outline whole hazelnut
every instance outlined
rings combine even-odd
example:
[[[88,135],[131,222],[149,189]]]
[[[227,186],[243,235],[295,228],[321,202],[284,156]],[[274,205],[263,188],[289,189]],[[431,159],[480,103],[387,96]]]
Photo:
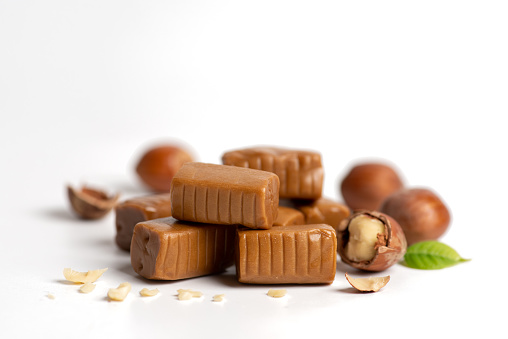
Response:
[[[193,161],[192,156],[186,151],[179,147],[172,145],[159,145],[161,146],[154,147],[145,152],[139,161],[136,167],[136,172],[142,181],[155,192],[169,192],[172,179],[175,174],[184,163]]]
[[[337,250],[343,262],[355,268],[368,271],[382,271],[390,267],[402,259],[407,249],[407,243],[403,232],[399,224],[394,219],[387,215],[374,211],[358,211],[340,223],[336,239],[338,240]]]
[[[349,207],[354,210],[360,209],[373,210],[378,210],[384,199],[391,194],[403,188],[403,183],[398,174],[393,168],[385,164],[379,163],[366,163],[354,166],[348,174],[344,178],[341,183],[340,189],[344,200]]]
[[[429,189],[423,188],[412,188],[402,190],[391,195],[383,202],[380,211],[391,216],[398,221],[404,232],[409,245],[422,241],[429,240],[436,240],[445,233],[450,223],[451,218],[449,210],[443,202],[434,192]]]

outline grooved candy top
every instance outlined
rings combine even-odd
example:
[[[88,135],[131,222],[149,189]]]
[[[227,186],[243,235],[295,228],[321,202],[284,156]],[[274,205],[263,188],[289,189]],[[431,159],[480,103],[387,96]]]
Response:
[[[180,220],[227,225],[238,224],[253,228],[271,228],[278,212],[279,178],[274,174],[269,172],[231,166],[191,162],[183,165],[173,178],[171,186],[172,216]]]
[[[301,150],[295,150],[272,147],[255,147],[230,151],[223,154],[222,161],[225,165],[230,165],[268,171],[277,174],[280,180],[280,188],[279,193],[281,198],[316,199],[321,196],[323,183],[324,173],[321,161],[321,155],[317,152]]]

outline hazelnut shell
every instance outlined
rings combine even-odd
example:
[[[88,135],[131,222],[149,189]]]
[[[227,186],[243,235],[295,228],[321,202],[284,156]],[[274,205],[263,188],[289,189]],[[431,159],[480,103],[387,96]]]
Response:
[[[436,240],[443,235],[449,226],[451,218],[449,210],[440,198],[433,192],[429,189],[423,188],[412,188],[402,190],[392,194],[382,204],[380,211],[394,218],[400,225],[404,232],[409,245],[422,241],[431,240]]]
[[[112,208],[116,205],[120,195],[109,196],[105,193],[103,191],[84,186],[79,190],[75,189],[71,186],[67,186],[68,197],[73,210],[81,219],[98,219],[103,217],[112,210]]]
[[[355,268],[368,271],[382,271],[390,267],[402,259],[407,249],[407,242],[401,227],[394,219],[387,215],[376,211],[356,211],[351,216],[341,222],[337,235],[338,241],[337,251],[343,262]],[[349,238],[349,233],[348,229],[350,221],[357,216],[363,214],[378,219],[385,225],[385,235],[378,235],[378,241],[375,248],[376,252],[372,259],[364,261],[352,261],[348,259],[345,253],[345,248]]]

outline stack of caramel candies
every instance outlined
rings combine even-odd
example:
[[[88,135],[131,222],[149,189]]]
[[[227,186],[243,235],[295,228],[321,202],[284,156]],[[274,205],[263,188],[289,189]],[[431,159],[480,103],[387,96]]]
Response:
[[[222,165],[196,162],[188,162],[182,165],[172,179],[169,193],[165,193],[131,199],[120,203],[116,208],[117,243],[120,248],[130,250],[132,267],[140,275],[148,279],[165,280],[175,280],[220,273],[232,265],[236,265],[237,280],[243,283],[262,284],[329,284],[335,279],[337,251],[337,231],[340,223],[351,214],[347,206],[322,196],[324,173],[320,154],[316,152],[284,149],[270,147],[235,150],[223,153]]]

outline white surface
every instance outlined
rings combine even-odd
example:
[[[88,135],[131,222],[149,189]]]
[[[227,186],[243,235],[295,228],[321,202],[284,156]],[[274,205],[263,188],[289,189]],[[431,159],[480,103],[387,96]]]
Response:
[[[0,337],[99,338],[114,335],[138,339],[146,330],[150,338],[281,338],[314,333],[324,337],[362,337],[419,338],[452,336],[498,337],[505,332],[506,278],[507,200],[506,123],[501,120],[508,110],[508,7],[505,1],[251,1],[0,1],[0,132],[1,150],[0,204],[2,213],[0,298]],[[128,254],[115,248],[113,213],[98,222],[78,221],[70,212],[64,190],[65,184],[91,183],[123,194],[123,198],[146,193],[132,172],[141,150],[163,139],[187,143],[201,161],[218,162],[224,150],[259,144],[321,150],[326,173],[325,195],[341,200],[336,185],[353,162],[372,157],[390,160],[400,168],[409,186],[428,186],[439,192],[454,214],[451,227],[442,240],[473,261],[441,271],[420,271],[397,265],[385,272],[393,278],[381,292],[365,295],[353,293],[344,277],[345,266],[339,262],[336,279],[331,286],[287,286],[288,297],[273,300],[265,295],[271,286],[250,286],[237,284],[232,271],[222,275],[172,282],[151,282],[138,278],[130,266]],[[80,271],[109,267],[92,294],[78,294],[78,287],[64,282],[62,271],[66,266]],[[107,290],[127,280],[134,287],[126,302],[107,302]],[[181,303],[174,297],[178,288],[202,290],[205,298]],[[162,293],[153,299],[142,299],[137,292],[144,287],[158,287]],[[226,302],[219,304],[209,301],[216,293],[226,293]]]

